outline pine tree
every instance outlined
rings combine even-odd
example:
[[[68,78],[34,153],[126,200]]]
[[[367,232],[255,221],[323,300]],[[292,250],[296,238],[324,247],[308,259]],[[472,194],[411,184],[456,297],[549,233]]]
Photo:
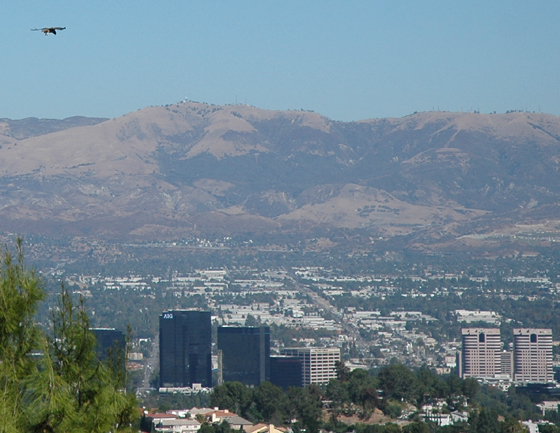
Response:
[[[24,267],[22,240],[18,238],[16,260],[6,247],[3,259],[0,265],[0,418],[2,422],[0,426],[0,432],[4,433],[20,431],[24,423],[22,385],[26,378],[33,376],[36,372],[36,364],[31,356],[32,352],[40,347],[41,334],[33,320],[38,303],[44,298],[44,292],[40,281],[33,271],[29,271]]]
[[[135,400],[124,392],[125,382],[120,370],[125,370],[121,363],[116,367],[114,362],[104,363],[100,362],[95,351],[96,339],[89,329],[89,321],[82,298],[78,306],[74,305],[71,295],[63,286],[58,302],[58,307],[52,312],[52,335],[48,338],[38,375],[32,378],[28,384],[29,392],[29,404],[27,415],[32,431],[51,431],[94,432],[125,431],[131,426]]]
[[[131,431],[136,409],[135,396],[126,393],[125,354],[116,352],[105,363],[99,360],[95,351],[96,341],[89,328],[89,321],[82,298],[76,306],[70,294],[63,286],[58,299],[58,306],[53,310],[50,333],[44,336],[32,320],[38,303],[45,295],[39,278],[31,271],[26,270],[23,262],[22,243],[19,239],[17,261],[6,251],[0,277],[0,396],[0,415],[3,421],[0,433],[25,432],[100,432]]]

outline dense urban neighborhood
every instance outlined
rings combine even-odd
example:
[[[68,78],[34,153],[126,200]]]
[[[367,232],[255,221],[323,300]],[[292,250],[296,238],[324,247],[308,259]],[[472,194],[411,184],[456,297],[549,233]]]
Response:
[[[495,305],[495,299],[521,303],[557,302],[560,284],[545,276],[512,275],[501,280],[499,290],[490,276],[470,276],[426,270],[423,276],[375,274],[349,275],[337,268],[313,267],[291,267],[275,269],[240,268],[200,269],[187,273],[172,271],[168,276],[148,275],[122,275],[116,276],[66,275],[66,282],[75,294],[83,296],[91,307],[92,320],[98,325],[120,325],[119,318],[104,313],[111,306],[96,298],[121,298],[153,300],[156,305],[161,305],[161,310],[149,311],[150,307],[139,308],[137,316],[129,318],[136,332],[143,338],[156,329],[152,317],[160,315],[163,309],[200,307],[212,310],[212,322],[218,325],[269,325],[274,331],[272,337],[273,347],[279,349],[290,345],[342,347],[347,360],[368,368],[385,364],[395,359],[412,367],[428,365],[447,373],[456,361],[452,361],[461,343],[460,327],[481,325],[488,327],[535,327],[546,317],[534,317],[532,323],[523,323],[518,315],[484,308]],[[456,306],[476,304],[472,297],[478,298],[478,308],[444,308],[448,303]]]
[[[250,239],[185,240],[139,244],[112,244],[75,239],[71,245],[51,248],[33,238],[23,245],[45,284],[46,300],[38,309],[37,323],[47,329],[63,283],[77,306],[82,302],[90,327],[109,354],[112,341],[125,341],[128,390],[147,412],[140,418],[143,431],[227,431],[241,428],[246,432],[295,432],[324,430],[336,432],[447,431],[507,431],[508,426],[554,431],[560,392],[557,382],[560,366],[560,317],[559,300],[560,276],[554,254],[524,255],[489,258],[403,254],[317,253],[296,245],[280,248]],[[197,373],[175,368],[179,365],[194,365],[188,347],[196,347]]]
[[[555,382],[560,365],[558,346],[559,325],[557,309],[560,283],[558,274],[548,267],[548,259],[509,258],[468,262],[406,259],[390,256],[367,265],[362,257],[361,269],[349,269],[341,257],[339,266],[325,266],[325,256],[314,267],[306,257],[302,266],[254,263],[242,264],[224,260],[227,265],[191,268],[167,266],[165,274],[142,272],[142,264],[132,265],[135,273],[75,273],[75,261],[41,272],[49,287],[55,287],[55,281],[63,281],[75,299],[83,299],[93,329],[114,329],[123,335],[130,326],[127,367],[130,389],[147,409],[142,422],[157,431],[196,431],[207,427],[239,429],[271,432],[323,427],[341,433],[350,428],[372,432],[409,430],[418,423],[440,429],[474,425],[473,414],[500,420],[517,418],[539,421],[541,431],[547,431],[546,422],[554,423],[560,391]],[[211,375],[206,383],[165,383],[160,375],[162,358],[173,349],[160,343],[162,319],[190,312],[207,312]],[[243,374],[228,371],[230,347],[245,347],[243,355],[248,362],[250,350],[240,342],[226,346],[227,332],[251,334],[264,332],[269,341],[270,371],[262,367],[262,378],[251,383],[243,404],[234,384],[243,382]],[[517,333],[546,333],[549,343],[539,343],[547,358],[544,380],[525,380],[514,375]],[[317,399],[315,417],[324,420],[312,427],[303,421],[303,408],[292,407],[291,423],[283,412],[264,412],[258,395],[267,386],[273,387],[277,407],[291,407],[290,399]],[[339,354],[325,362],[325,376],[304,383],[302,374],[305,356],[329,349]],[[468,333],[489,342],[483,353],[493,350],[492,366],[474,367],[465,343]],[[292,374],[284,360],[298,358],[300,373],[294,377],[304,396],[283,386],[275,371]],[[396,393],[386,375],[411,382]],[[370,379],[370,397],[359,397],[353,387],[365,387]],[[205,248],[221,248],[209,241],[204,241]],[[46,322],[47,309],[38,314]],[[504,406],[496,406],[495,399],[503,399]],[[509,407],[514,394],[517,408]],[[432,387],[430,392],[418,391],[427,386]],[[177,250],[177,243],[165,247]]]

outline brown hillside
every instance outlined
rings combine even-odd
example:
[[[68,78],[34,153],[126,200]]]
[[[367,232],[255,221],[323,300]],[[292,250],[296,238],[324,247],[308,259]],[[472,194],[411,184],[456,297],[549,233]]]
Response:
[[[416,248],[458,248],[478,244],[480,233],[512,232],[518,224],[545,224],[556,227],[560,194],[560,118],[545,114],[525,113],[491,114],[427,112],[396,119],[373,119],[356,122],[335,122],[313,112],[262,110],[244,105],[220,106],[196,103],[184,103],[163,107],[151,107],[114,119],[69,118],[62,121],[40,119],[0,120],[0,213],[6,230],[130,237],[186,236],[196,231],[223,233],[302,231],[303,237],[310,229],[365,230],[379,236],[407,236],[405,243]]]

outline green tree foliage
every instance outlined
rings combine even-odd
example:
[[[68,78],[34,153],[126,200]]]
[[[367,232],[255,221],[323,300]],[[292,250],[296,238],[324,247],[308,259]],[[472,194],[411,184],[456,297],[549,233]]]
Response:
[[[494,412],[507,418],[512,418],[524,420],[529,419],[535,419],[542,416],[535,405],[528,396],[516,393],[515,388],[511,387],[506,393],[495,387],[482,386],[477,394],[475,399],[469,401],[477,407],[481,407]]]
[[[76,307],[70,295],[63,287],[57,308],[52,315],[52,335],[46,340],[38,374],[29,379],[27,396],[30,404],[26,412],[30,424],[35,431],[107,432],[121,427],[126,429],[132,423],[135,404],[134,398],[123,391],[126,383],[124,363],[125,359],[122,353],[113,353],[106,364],[100,362],[95,351],[96,341],[94,336],[89,330],[89,320],[82,302]]]
[[[480,391],[480,386],[477,380],[469,377],[470,378],[466,378],[463,382],[462,391],[466,398],[472,399],[476,397]]]
[[[211,424],[207,423],[202,424],[197,433],[243,433],[243,429],[235,430],[237,429],[232,428],[230,424],[225,420],[220,423]]]
[[[508,418],[503,422],[501,424],[501,432],[504,433],[523,433],[526,431],[521,424],[519,420],[512,418]],[[543,431],[539,425],[539,433],[543,433]]]
[[[251,407],[253,398],[252,394],[252,390],[248,388],[240,382],[227,382],[223,385],[214,387],[210,397],[210,402],[211,406],[229,410],[243,417],[246,417],[249,409]]]
[[[351,426],[344,424],[339,415],[357,415],[367,420],[375,408],[380,409],[389,417],[396,418],[402,413],[403,404],[401,399],[418,407],[426,402],[443,399],[448,402],[448,410],[465,409],[470,413],[468,425],[464,423],[442,427],[433,423],[413,422],[402,426],[402,433],[456,433],[468,431],[472,433],[515,433],[524,431],[519,420],[537,417],[536,407],[528,397],[518,394],[512,389],[506,393],[495,387],[482,386],[474,379],[461,379],[456,376],[439,376],[426,367],[413,371],[401,364],[392,364],[380,369],[376,377],[363,370],[349,371],[342,362],[337,365],[338,378],[330,380],[326,387],[320,388],[316,385],[311,385],[306,388],[290,388],[285,392],[266,381],[254,389],[235,382],[215,387],[211,395],[211,405],[229,409],[252,421],[270,422],[276,425],[289,424],[295,433],[314,433],[322,428],[338,433],[342,433],[353,430],[357,433],[401,433],[400,425],[389,423],[383,425],[358,423]],[[330,419],[324,421],[323,400],[328,400],[331,411]],[[560,421],[560,415],[554,411],[546,416],[553,421]],[[382,390],[384,398],[377,396],[377,389]],[[556,432],[556,426],[549,426],[549,431]],[[506,418],[503,422],[498,421],[498,416]],[[469,406],[464,405],[468,395]],[[217,426],[210,426],[214,433]],[[420,421],[418,416],[412,420]]]
[[[552,423],[558,426],[560,426],[560,413],[558,413],[558,411],[551,410],[547,410],[544,417],[547,421]]]
[[[38,302],[44,298],[44,293],[40,281],[32,271],[27,271],[24,266],[21,239],[17,245],[17,255],[15,261],[9,250],[5,251],[0,272],[0,412],[1,425],[0,432],[14,432],[21,431],[25,424],[23,413],[25,403],[22,399],[21,386],[26,380],[36,374],[36,365],[30,356],[31,352],[40,347],[40,333],[33,320],[33,316],[36,311]]]
[[[375,408],[383,408],[382,402],[379,398],[377,393],[378,381],[375,377],[370,376],[365,370],[357,369],[351,372],[342,362],[337,365],[337,379],[331,379],[326,389],[326,399],[331,400],[332,414],[334,419],[341,414],[349,415],[353,413],[354,407],[359,407],[361,411],[360,415],[364,418],[368,418]]]
[[[539,433],[560,433],[560,428],[554,425],[546,424],[539,424],[538,429],[539,427]]]
[[[403,426],[402,429],[402,433],[431,433],[431,429],[429,425],[429,424],[422,422],[415,422],[417,423],[413,423]]]
[[[146,407],[157,407],[159,412],[164,412],[171,409],[176,408],[210,407],[210,394],[203,391],[196,393],[189,394],[177,393],[160,394],[156,391],[153,391],[150,396],[144,398],[143,403]]]
[[[254,401],[258,412],[263,420],[272,420],[275,413],[278,409],[278,405],[282,402],[284,395],[282,388],[276,386],[269,382],[264,382],[254,389]]]
[[[227,382],[223,385],[214,387],[210,397],[210,404],[221,409],[227,409],[254,422],[271,422],[277,424],[282,424],[296,418],[295,430],[305,429],[309,433],[318,431],[322,413],[321,392],[316,386],[312,385],[306,388],[289,388],[286,393],[280,388],[268,382],[264,382],[255,388],[249,388],[238,382]]]
[[[439,376],[432,371],[426,368],[423,368],[416,372],[418,384],[418,399],[420,404],[426,402],[433,398],[442,398],[449,395],[451,393],[449,384]]]
[[[401,433],[402,430],[401,429],[398,424],[389,423],[384,426],[383,433]]]
[[[331,400],[331,405],[333,416],[335,417],[343,413],[344,413],[344,406],[351,402],[350,397],[348,390],[348,383],[339,379],[332,379],[328,384],[326,388],[326,395],[327,399]]]
[[[401,364],[392,364],[381,369],[378,375],[379,384],[384,393],[386,398],[391,398],[399,400],[414,401],[418,399],[419,389],[419,384],[417,379],[413,372],[405,366]]]
[[[343,361],[336,361],[335,364],[336,375],[338,380],[343,382],[347,380],[350,372],[350,369],[347,367]]]
[[[388,404],[386,408],[384,413],[391,418],[395,419],[399,417],[402,413],[402,409],[400,405],[395,403],[390,403],[392,404]]]
[[[379,387],[382,391],[384,398],[405,401],[419,406],[435,399],[447,399],[448,405],[460,409],[462,399],[457,397],[464,396],[475,402],[481,391],[481,385],[473,378],[461,379],[454,375],[440,376],[426,367],[413,371],[401,364],[394,363],[380,369],[377,376]],[[502,392],[496,389],[492,392]]]
[[[296,424],[295,429],[300,431],[304,430],[309,433],[317,433],[321,424],[322,409],[321,394],[321,390],[315,385],[313,384],[305,388],[289,388],[288,393],[289,398],[288,399],[287,405],[291,406],[291,411],[296,414],[298,421]]]
[[[371,424],[356,424],[355,429],[356,433],[384,433],[389,432],[396,433],[400,433],[401,429],[396,424],[390,423],[384,426],[383,425]]]
[[[245,326],[252,327],[260,326],[260,322],[254,316],[250,314],[248,314],[246,318],[245,325]]]
[[[0,353],[1,393],[0,414],[2,421],[0,432],[93,432],[130,431],[135,417],[136,400],[133,396],[125,392],[124,355],[115,353],[108,363],[100,363],[95,352],[96,339],[89,330],[89,321],[82,302],[78,307],[74,304],[69,294],[63,287],[59,300],[58,308],[53,311],[51,333],[46,337],[33,321],[33,314],[44,295],[40,280],[24,267],[21,245],[19,240],[16,262],[9,252],[5,252],[0,281]]]
[[[495,433],[501,431],[501,426],[496,413],[483,408],[478,412],[472,412],[469,418],[470,432],[475,433]]]
[[[198,429],[198,433],[215,433],[215,429],[212,425],[208,424],[202,424],[199,430]]]

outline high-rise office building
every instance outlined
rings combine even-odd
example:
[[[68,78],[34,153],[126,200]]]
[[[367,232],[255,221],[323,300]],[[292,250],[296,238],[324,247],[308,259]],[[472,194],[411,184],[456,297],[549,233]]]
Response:
[[[90,331],[94,334],[97,343],[96,348],[97,355],[100,360],[104,360],[111,355],[117,359],[125,355],[126,347],[126,341],[123,332],[115,329],[116,328],[90,328]]]
[[[517,328],[513,330],[514,338],[514,381],[519,382],[544,383],[552,382],[554,378],[552,363],[553,354],[552,351],[552,329]]]
[[[502,374],[501,359],[502,361],[500,330],[497,328],[462,328],[462,352],[459,358],[459,375],[463,378],[469,377],[482,378],[492,378]]]
[[[270,359],[271,369],[270,382],[275,385],[280,387],[286,390],[290,387],[301,387],[303,382],[303,366],[302,359],[298,357],[280,356],[271,356]]]
[[[250,386],[257,386],[262,382],[270,380],[270,328],[266,326],[254,327],[218,327],[217,335],[218,341],[218,349],[221,353],[222,373],[223,381],[228,382],[237,381]]]
[[[331,378],[336,378],[336,363],[340,361],[340,348],[288,348],[282,350],[282,354],[287,356],[300,358],[302,362],[302,386],[305,387],[312,383],[319,384],[328,383]]]
[[[207,311],[176,310],[164,312],[160,317],[160,337],[159,341],[160,357],[160,387],[192,387],[193,384],[198,383],[205,387],[212,387],[211,326],[211,313]]]

